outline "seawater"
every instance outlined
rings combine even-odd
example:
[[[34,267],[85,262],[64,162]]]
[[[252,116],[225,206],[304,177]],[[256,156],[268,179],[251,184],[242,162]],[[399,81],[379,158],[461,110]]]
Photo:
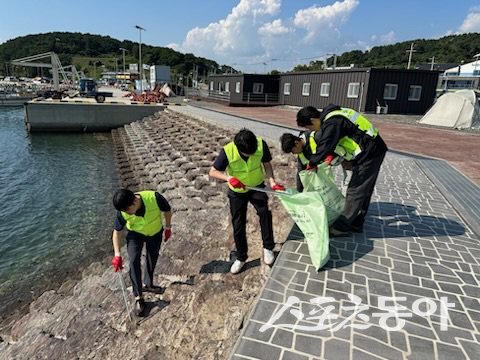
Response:
[[[88,134],[28,134],[25,128],[23,107],[15,108],[0,108],[0,315],[2,319],[23,307],[42,292],[56,286],[69,276],[76,275],[93,261],[105,258],[112,250],[110,238],[114,215],[111,198],[118,184],[114,164],[112,143],[110,133]]]

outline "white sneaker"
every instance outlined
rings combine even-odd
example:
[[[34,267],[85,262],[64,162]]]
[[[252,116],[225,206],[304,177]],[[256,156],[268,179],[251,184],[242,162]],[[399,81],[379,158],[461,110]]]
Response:
[[[235,260],[235,261],[232,265],[230,269],[230,272],[233,274],[238,274],[242,269],[245,264],[245,261]]]
[[[272,265],[275,259],[275,256],[273,250],[263,249],[263,255],[264,253],[263,259],[265,264],[268,265]]]

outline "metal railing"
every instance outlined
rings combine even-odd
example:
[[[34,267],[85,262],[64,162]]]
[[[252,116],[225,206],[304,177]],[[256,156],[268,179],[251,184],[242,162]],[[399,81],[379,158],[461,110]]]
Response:
[[[277,93],[264,93],[260,94],[247,92],[244,92],[243,95],[242,100],[248,104],[252,103],[257,104],[262,104],[260,103],[269,104],[278,103],[279,99],[279,94]]]
[[[242,97],[242,103],[249,104],[278,104],[279,98],[279,93],[262,93],[260,94],[248,92],[243,92]],[[230,92],[221,91],[215,90],[209,90],[208,95],[209,98],[214,99],[220,101],[229,102],[231,101]]]
[[[230,100],[230,92],[221,91],[215,90],[209,90],[208,96],[213,99],[221,101],[229,102]]]

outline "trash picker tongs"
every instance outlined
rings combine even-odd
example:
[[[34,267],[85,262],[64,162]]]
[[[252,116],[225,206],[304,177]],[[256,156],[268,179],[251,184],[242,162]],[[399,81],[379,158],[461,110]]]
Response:
[[[265,188],[256,187],[246,186],[246,189],[253,190],[266,193],[268,194],[282,196],[292,196],[293,194],[288,193],[285,191],[277,191],[269,190]]]
[[[128,304],[128,301],[126,291],[126,286],[123,277],[121,270],[120,272],[119,270],[118,274],[124,301],[125,303],[125,305],[130,321],[133,321],[131,315],[130,308]]]

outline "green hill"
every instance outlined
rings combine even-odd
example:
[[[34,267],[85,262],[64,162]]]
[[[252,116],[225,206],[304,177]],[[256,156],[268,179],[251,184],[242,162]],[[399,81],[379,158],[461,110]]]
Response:
[[[480,33],[470,33],[468,34],[446,36],[435,40],[419,39],[406,41],[384,46],[376,46],[367,51],[354,50],[337,56],[337,66],[349,66],[351,63],[361,67],[372,67],[407,68],[409,54],[407,52],[412,42],[414,43],[414,52],[412,57],[411,68],[423,63],[431,63],[433,56],[435,63],[451,63],[460,64],[462,61],[466,63],[474,61],[473,56],[480,53]],[[294,68],[297,71],[308,71],[321,69],[324,61],[313,61],[306,65],[300,65]],[[330,67],[333,63],[334,59],[332,55],[327,62]]]
[[[122,41],[106,36],[79,33],[61,32],[53,32],[44,34],[30,35],[15,38],[0,44],[0,76],[5,76],[8,68],[8,72],[17,76],[34,76],[41,75],[41,70],[37,68],[13,66],[9,63],[11,60],[52,51],[56,52],[60,59],[63,66],[74,65],[88,76],[99,78],[102,69],[114,71],[117,67],[119,71],[123,70],[123,56],[120,48],[126,49],[125,56],[126,68],[131,63],[138,63],[138,43],[126,40]],[[228,67],[218,65],[215,61],[195,56],[189,53],[184,54],[165,47],[158,47],[142,44],[142,63],[147,64],[166,65],[171,66],[174,76],[185,76],[192,71],[194,63],[198,66],[199,78],[203,78],[210,71],[216,70],[220,72]]]
[[[17,76],[34,76],[41,75],[42,69],[13,66],[8,62],[14,59],[54,51],[58,54],[61,61],[64,66],[73,64],[88,76],[99,78],[102,70],[123,70],[123,58],[121,48],[126,49],[125,58],[126,65],[138,62],[138,43],[126,40],[122,41],[106,36],[79,33],[61,32],[53,32],[44,34],[30,35],[16,38],[0,44],[0,76],[5,76],[7,71]],[[435,57],[435,63],[457,63],[473,61],[473,56],[480,53],[480,33],[470,33],[466,34],[446,36],[436,40],[419,39],[406,41],[384,46],[376,46],[367,51],[356,50],[337,55],[337,66],[348,66],[352,64],[362,67],[374,67],[407,68],[408,56],[407,50],[413,41],[415,45],[411,66],[413,69],[417,64],[428,63]],[[184,54],[169,48],[153,46],[142,44],[142,60],[144,64],[170,65],[172,69],[173,77],[187,77],[192,71],[194,64],[198,67],[199,79],[205,78],[209,72],[214,71],[218,73],[232,71],[228,65],[220,65],[214,61],[188,53]],[[320,70],[324,64],[321,60],[304,65],[298,65],[292,70],[297,71]],[[330,67],[334,60],[332,55],[327,62]]]

